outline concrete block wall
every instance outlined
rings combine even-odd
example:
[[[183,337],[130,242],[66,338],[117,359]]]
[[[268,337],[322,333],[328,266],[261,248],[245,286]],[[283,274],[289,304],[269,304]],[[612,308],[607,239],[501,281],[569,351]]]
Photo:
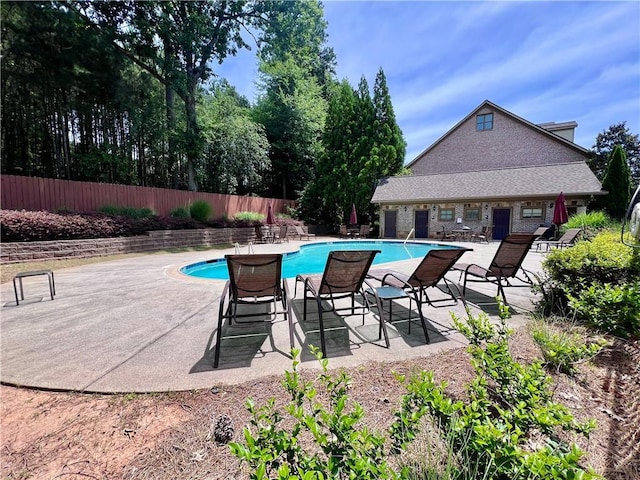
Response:
[[[177,248],[208,246],[239,243],[244,244],[255,240],[255,228],[226,228],[220,229],[153,231],[143,236],[97,239],[32,242],[13,242],[0,244],[0,263],[11,263],[70,258],[82,258],[129,253],[138,253]]]

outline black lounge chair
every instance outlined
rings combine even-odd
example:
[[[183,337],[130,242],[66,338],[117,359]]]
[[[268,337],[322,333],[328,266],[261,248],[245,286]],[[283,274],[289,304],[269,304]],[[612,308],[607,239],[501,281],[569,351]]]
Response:
[[[214,368],[218,368],[221,347],[223,320],[228,319],[230,325],[241,325],[263,323],[274,320],[281,313],[288,322],[291,350],[294,346],[293,327],[287,284],[281,277],[282,254],[253,254],[249,255],[225,255],[229,272],[229,279],[226,283],[220,299],[217,332],[217,338],[214,362]],[[238,314],[238,305],[256,306],[261,304],[273,304],[273,308],[267,312],[261,311],[246,311],[242,314]],[[248,317],[260,318],[251,321],[241,320]],[[258,334],[247,334],[242,336],[260,335]],[[283,308],[277,307],[279,302]]]
[[[304,293],[303,321],[307,321],[307,299],[314,299],[317,304],[319,319],[319,328],[322,354],[326,357],[325,331],[323,316],[323,312],[333,311],[337,312],[349,310],[351,315],[356,315],[356,308],[362,309],[363,319],[365,314],[369,309],[363,286],[368,271],[375,257],[379,250],[364,250],[360,251],[331,251],[328,257],[323,275],[297,275],[294,293],[294,298],[297,294],[298,281],[304,284]],[[351,307],[338,308],[334,301],[342,298],[351,298]],[[360,294],[364,301],[365,307],[355,307],[355,294]],[[330,301],[331,308],[327,310],[323,307],[323,301]],[[388,338],[386,338],[387,346],[389,346]]]
[[[580,228],[572,228],[574,229],[569,229],[557,240],[553,241],[551,240],[536,242],[536,250],[539,251],[544,244],[547,252],[551,247],[563,248],[572,246],[578,238],[580,234],[581,230]]]
[[[463,287],[463,295],[465,295],[467,282],[489,282],[497,285],[498,294],[502,296],[505,304],[507,304],[504,287],[533,285],[533,274],[522,268],[522,263],[536,237],[534,234],[510,234],[502,240],[488,268],[475,264],[457,264],[453,266],[452,270],[460,271],[460,280],[464,276]],[[509,279],[518,279],[527,285],[516,285],[510,282]]]
[[[408,275],[387,269],[375,269],[370,271],[368,276],[380,281],[381,285],[395,287],[403,290],[409,294],[409,334],[411,323],[411,303],[412,299],[416,302],[426,342],[430,343],[426,322],[423,313],[422,306],[427,305],[433,307],[445,307],[457,304],[459,297],[466,306],[464,298],[458,288],[445,278],[446,274],[465,252],[471,250],[466,248],[431,249],[412,273]],[[428,294],[428,290],[434,288],[445,294],[445,298],[431,299]],[[382,305],[378,304],[379,310]]]

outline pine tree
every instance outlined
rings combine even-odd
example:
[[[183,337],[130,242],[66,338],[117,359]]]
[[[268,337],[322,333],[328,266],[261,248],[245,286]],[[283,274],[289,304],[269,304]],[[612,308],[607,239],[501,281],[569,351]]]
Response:
[[[379,173],[379,177],[393,175],[400,172],[403,168],[406,151],[406,143],[401,130],[396,121],[395,115],[384,72],[381,67],[376,77],[374,88],[373,102],[375,109],[375,123],[376,141],[381,169]]]
[[[620,145],[616,145],[612,150],[602,183],[603,189],[609,192],[606,196],[602,197],[596,204],[602,208],[613,218],[620,219],[624,217],[631,195],[631,178],[630,169],[626,158],[626,154],[624,150]]]

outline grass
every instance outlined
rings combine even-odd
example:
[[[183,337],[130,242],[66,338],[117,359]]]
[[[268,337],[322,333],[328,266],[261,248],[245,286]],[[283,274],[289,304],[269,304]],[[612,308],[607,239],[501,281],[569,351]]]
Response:
[[[111,261],[142,256],[147,255],[173,253],[179,253],[191,251],[196,251],[217,250],[231,248],[231,245],[225,244],[220,245],[178,248],[174,248],[151,252],[113,255],[87,258],[79,258],[57,259],[28,262],[5,264],[0,265],[0,283],[5,283],[11,281],[16,274],[23,272],[37,270],[55,270]]]

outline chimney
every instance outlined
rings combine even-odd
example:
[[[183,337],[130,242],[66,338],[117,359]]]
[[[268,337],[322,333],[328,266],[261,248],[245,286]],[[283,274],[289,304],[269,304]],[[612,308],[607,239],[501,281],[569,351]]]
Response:
[[[578,126],[577,122],[573,121],[563,122],[559,123],[553,122],[538,124],[538,126],[563,138],[569,141],[574,142],[574,129]]]

